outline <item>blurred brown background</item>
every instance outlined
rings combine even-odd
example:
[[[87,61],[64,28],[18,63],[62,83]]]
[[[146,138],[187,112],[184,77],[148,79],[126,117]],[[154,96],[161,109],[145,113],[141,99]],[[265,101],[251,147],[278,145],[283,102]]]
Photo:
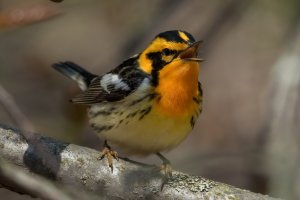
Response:
[[[181,29],[192,33],[196,39],[203,39],[205,43],[199,54],[207,61],[202,64],[199,78],[202,83],[204,92],[204,108],[192,134],[177,148],[165,154],[172,162],[175,169],[192,174],[202,176],[256,192],[289,199],[300,199],[300,156],[299,152],[300,132],[300,2],[296,0],[232,0],[190,1],[172,0],[134,1],[66,0],[59,4],[44,0],[0,0],[0,83],[14,98],[17,104],[34,127],[37,132],[66,141],[88,146],[99,149],[102,145],[88,127],[84,108],[70,104],[68,100],[79,91],[76,84],[59,74],[50,67],[52,63],[69,60],[78,63],[94,73],[101,74],[116,66],[124,59],[142,50],[157,33],[168,30]],[[17,126],[1,106],[0,108],[0,123]],[[29,199],[29,197],[16,194],[0,188],[0,196],[15,199]],[[146,162],[158,162],[157,158],[149,158]]]

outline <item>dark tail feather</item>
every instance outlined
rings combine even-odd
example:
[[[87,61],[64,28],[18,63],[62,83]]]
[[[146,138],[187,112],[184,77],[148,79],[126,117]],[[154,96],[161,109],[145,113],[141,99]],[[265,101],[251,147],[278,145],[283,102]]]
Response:
[[[56,63],[52,65],[53,68],[60,72],[67,77],[77,82],[79,86],[82,90],[86,90],[86,89],[90,84],[92,80],[93,79],[97,76],[93,74],[92,74],[76,64],[68,61],[69,62],[64,62]]]

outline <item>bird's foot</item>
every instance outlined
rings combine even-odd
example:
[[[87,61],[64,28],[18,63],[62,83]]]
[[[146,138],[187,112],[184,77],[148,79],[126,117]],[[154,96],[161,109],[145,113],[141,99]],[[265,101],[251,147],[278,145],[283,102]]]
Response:
[[[160,153],[156,153],[156,154],[163,162],[163,164],[161,166],[161,170],[164,175],[163,180],[161,187],[161,191],[163,190],[164,186],[168,181],[169,178],[172,178],[172,169],[170,161],[165,157],[161,154]]]
[[[161,154],[160,153],[156,153],[156,154],[163,162],[163,164],[161,166],[161,170],[167,179],[172,177],[172,169],[170,161],[165,157]]]
[[[102,150],[100,154],[101,154],[99,158],[101,160],[105,157],[106,157],[108,164],[111,169],[112,173],[113,171],[113,159],[119,160],[118,153],[115,151],[111,150],[110,146],[108,146],[106,141],[105,141],[103,150]]]
[[[163,163],[161,166],[161,170],[162,172],[166,177],[167,178],[171,178],[172,176],[172,167],[170,163]]]

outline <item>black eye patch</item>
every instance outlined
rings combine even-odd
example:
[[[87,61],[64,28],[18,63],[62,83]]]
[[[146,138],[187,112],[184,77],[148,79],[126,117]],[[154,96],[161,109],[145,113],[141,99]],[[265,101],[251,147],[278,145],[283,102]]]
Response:
[[[172,50],[167,48],[165,48],[162,50],[162,54],[166,56],[173,55],[177,53],[177,51],[176,50]]]
[[[152,60],[152,64],[153,68],[159,70],[157,69],[161,69],[165,64],[168,64],[164,61],[163,61],[161,57],[162,57],[161,52],[152,52],[150,53],[149,53],[146,55],[148,59]]]

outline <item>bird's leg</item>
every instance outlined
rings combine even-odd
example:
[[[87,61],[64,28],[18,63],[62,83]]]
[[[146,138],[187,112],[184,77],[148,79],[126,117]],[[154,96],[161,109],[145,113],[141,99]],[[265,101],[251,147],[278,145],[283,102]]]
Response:
[[[105,140],[104,143],[103,150],[101,152],[100,160],[102,160],[105,156],[107,160],[110,168],[111,168],[112,173],[113,171],[113,159],[119,160],[118,155],[116,151],[111,150],[111,147],[107,144],[107,140]]]
[[[172,169],[170,161],[160,153],[159,152],[155,154],[163,161],[163,163],[161,167],[161,169],[163,172],[167,177],[167,178],[172,177]]]

